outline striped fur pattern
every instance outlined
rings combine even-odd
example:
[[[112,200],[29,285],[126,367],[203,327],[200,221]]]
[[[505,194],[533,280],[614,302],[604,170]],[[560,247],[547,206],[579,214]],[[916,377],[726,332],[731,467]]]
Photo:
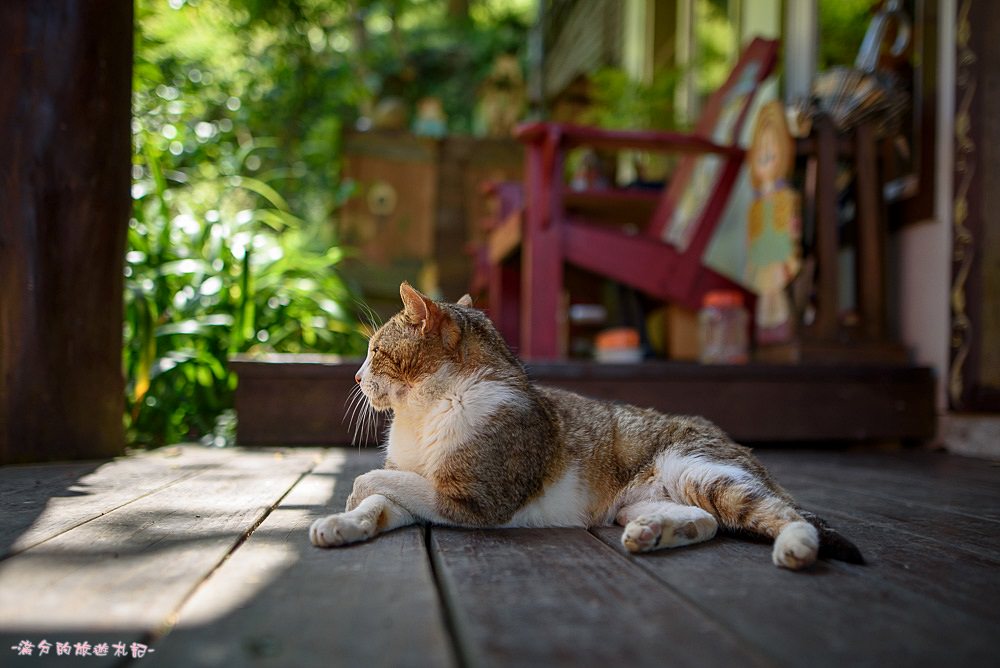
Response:
[[[472,307],[467,295],[455,305],[432,301],[404,282],[400,291],[404,309],[372,335],[367,358],[355,377],[366,400],[376,411],[392,411],[384,468],[358,477],[345,512],[316,520],[309,532],[314,545],[329,547],[368,539],[380,532],[416,522],[472,527],[585,527],[616,522],[623,526],[622,545],[634,554],[710,540],[720,528],[773,539],[772,560],[778,566],[795,570],[810,566],[824,546],[831,557],[861,562],[857,549],[815,516],[800,510],[751,453],[707,420],[597,401],[564,391],[534,385],[485,315]]]

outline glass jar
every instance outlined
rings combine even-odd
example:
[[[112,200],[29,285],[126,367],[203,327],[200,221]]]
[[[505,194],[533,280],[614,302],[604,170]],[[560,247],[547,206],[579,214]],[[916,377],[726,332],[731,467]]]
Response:
[[[718,364],[742,364],[748,362],[749,328],[749,317],[744,305],[743,294],[735,290],[713,290],[705,295],[698,319],[699,329],[699,359],[701,363]]]

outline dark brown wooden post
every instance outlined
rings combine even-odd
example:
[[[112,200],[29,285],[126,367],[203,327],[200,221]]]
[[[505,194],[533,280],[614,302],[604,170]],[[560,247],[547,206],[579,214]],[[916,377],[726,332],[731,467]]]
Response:
[[[0,5],[0,23],[5,37],[0,42],[0,79],[5,85],[0,100],[0,463],[105,457],[123,451],[122,301],[124,248],[130,209],[130,107],[133,32],[132,0],[4,0]]]
[[[836,203],[836,174],[837,142],[832,122],[824,115],[815,120],[816,149],[818,165],[816,193],[816,242],[819,267],[818,310],[814,328],[815,336],[818,340],[830,342],[836,339],[839,325],[839,312],[838,289],[839,280],[838,255],[838,237]]]
[[[882,183],[878,163],[875,129],[870,122],[860,124],[855,132],[855,153],[858,241],[858,264],[857,281],[858,305],[862,320],[862,328],[867,341],[882,342],[886,336],[886,284],[885,275],[886,253],[886,224],[883,212]]]

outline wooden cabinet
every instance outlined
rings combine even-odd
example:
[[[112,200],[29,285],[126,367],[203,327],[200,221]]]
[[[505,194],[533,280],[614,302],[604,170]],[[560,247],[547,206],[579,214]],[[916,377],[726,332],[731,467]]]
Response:
[[[347,272],[361,284],[367,300],[391,313],[398,309],[398,284],[405,278],[430,294],[454,300],[468,290],[473,261],[467,251],[470,243],[480,242],[483,232],[479,223],[487,214],[480,188],[485,181],[520,180],[524,152],[515,140],[454,136],[437,140],[397,131],[350,132],[344,136],[344,177],[354,180],[357,190],[343,210],[340,222],[343,242],[360,249],[360,260],[347,266]]]

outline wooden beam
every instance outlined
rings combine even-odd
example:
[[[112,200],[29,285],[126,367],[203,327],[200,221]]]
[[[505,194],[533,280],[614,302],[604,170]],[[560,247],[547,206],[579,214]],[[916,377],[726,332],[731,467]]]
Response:
[[[123,451],[123,379],[121,371],[123,259],[130,206],[130,109],[133,21],[132,3],[128,0],[51,1],[8,0],[0,4],[0,21],[6,35],[0,46],[0,76],[6,92],[0,98],[0,296],[0,463],[105,457]]]

